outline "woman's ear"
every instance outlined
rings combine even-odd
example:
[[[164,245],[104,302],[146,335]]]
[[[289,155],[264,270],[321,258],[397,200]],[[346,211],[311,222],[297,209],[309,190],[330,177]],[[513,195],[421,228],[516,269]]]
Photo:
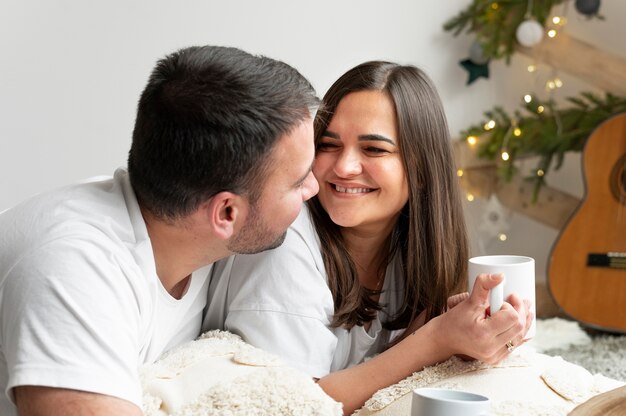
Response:
[[[247,210],[247,204],[246,199],[239,195],[225,191],[214,195],[207,203],[206,208],[206,218],[213,233],[220,238],[226,240],[230,239],[240,227],[240,222],[244,221]]]

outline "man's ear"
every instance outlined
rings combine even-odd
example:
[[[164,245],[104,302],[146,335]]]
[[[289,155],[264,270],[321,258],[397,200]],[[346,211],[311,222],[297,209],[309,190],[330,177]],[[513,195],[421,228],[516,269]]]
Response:
[[[239,227],[241,222],[244,221],[247,211],[247,204],[246,199],[239,195],[225,191],[214,195],[207,203],[206,208],[206,217],[213,232],[217,236],[225,240],[231,238]]]

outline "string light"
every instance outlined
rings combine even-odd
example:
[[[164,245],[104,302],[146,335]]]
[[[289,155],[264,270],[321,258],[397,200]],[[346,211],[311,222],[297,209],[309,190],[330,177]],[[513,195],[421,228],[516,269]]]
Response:
[[[497,10],[499,7],[498,3],[497,2],[493,2],[491,5],[491,7],[493,10]]]
[[[474,201],[474,195],[470,193],[469,192],[466,196],[466,199],[470,202]]]
[[[509,160],[510,156],[508,152],[506,151],[502,151],[501,156],[502,160],[506,161]]]
[[[458,177],[462,177],[464,173],[463,169],[458,169],[457,171],[457,175]]]
[[[536,172],[537,176],[541,177],[544,176],[545,172],[541,169],[538,169]]]
[[[524,97],[524,101],[527,103],[533,102],[532,101],[532,96],[530,94],[526,94]]]
[[[528,65],[527,69],[529,73],[531,73],[535,72],[537,68],[536,69],[536,65],[532,64]]]
[[[541,114],[542,113],[543,113],[545,109],[544,106],[540,105],[537,108],[537,113]]]
[[[552,90],[556,88],[560,88],[563,86],[563,82],[558,78],[555,78],[555,79],[547,81],[546,83],[546,87],[548,90]]]
[[[513,131],[513,135],[517,137],[521,136],[522,132],[522,131],[519,127],[515,127]]]
[[[557,25],[559,25],[561,22],[561,17],[559,16],[555,16],[552,18],[552,22]]]
[[[557,31],[554,29],[550,29],[547,33],[547,34],[550,38],[554,38],[557,34]]]
[[[484,129],[488,131],[489,130],[493,129],[496,125],[496,122],[494,120],[490,120],[484,125]]]
[[[504,233],[500,233],[498,237],[500,241],[506,241],[507,239],[507,235]]]
[[[476,144],[478,140],[476,136],[468,136],[467,139],[468,144],[471,146],[477,145]]]

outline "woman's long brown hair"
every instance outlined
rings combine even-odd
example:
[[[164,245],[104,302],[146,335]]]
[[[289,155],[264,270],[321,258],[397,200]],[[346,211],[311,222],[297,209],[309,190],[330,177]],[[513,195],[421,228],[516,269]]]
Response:
[[[425,310],[427,321],[444,312],[448,296],[461,289],[465,281],[468,252],[467,237],[448,127],[440,98],[429,78],[419,68],[380,61],[370,61],[357,66],[347,72],[334,83],[324,97],[315,119],[315,140],[316,146],[328,126],[341,99],[352,92],[374,90],[386,93],[395,105],[399,146],[409,188],[409,200],[400,215],[394,230],[388,239],[391,249],[383,267],[387,265],[398,252],[402,256],[404,296],[399,313],[382,324],[389,329],[404,329],[415,317]],[[332,326],[350,328],[373,320],[381,306],[371,296],[373,292],[360,285],[355,267],[342,237],[340,227],[333,223],[316,196],[308,202],[312,217],[319,236],[330,289],[334,297],[335,311]]]

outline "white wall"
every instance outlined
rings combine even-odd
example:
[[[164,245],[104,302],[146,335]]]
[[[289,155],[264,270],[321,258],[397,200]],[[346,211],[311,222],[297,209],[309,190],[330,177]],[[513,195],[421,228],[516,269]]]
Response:
[[[215,44],[233,46],[286,61],[306,75],[322,95],[335,78],[351,66],[368,59],[384,59],[418,65],[428,72],[438,87],[445,105],[453,135],[481,118],[483,111],[499,103],[510,109],[516,107],[529,82],[518,57],[509,68],[501,63],[491,64],[492,80],[480,80],[467,88],[465,73],[457,63],[465,58],[472,39],[465,36],[455,38],[442,30],[442,24],[468,4],[469,0],[449,0],[442,2],[399,0],[384,2],[377,0],[320,0],[307,2],[294,0],[211,0],[167,1],[3,0],[0,18],[0,211],[35,193],[94,175],[111,174],[116,167],[125,165],[138,97],[156,60],[179,47],[202,44]],[[524,218],[514,218],[507,243],[481,242],[485,251],[532,254],[539,259],[538,275],[556,232]],[[614,51],[623,51],[615,32],[624,18],[623,2],[603,2],[607,23],[588,22],[583,18],[572,17],[568,28]],[[562,182],[581,194],[580,179],[575,177],[578,169],[575,160]],[[472,226],[480,220],[481,202],[468,209]]]
[[[485,83],[469,90],[464,87],[465,76],[456,62],[465,51],[467,42],[458,41],[442,31],[442,23],[466,2],[455,0],[444,6],[431,6],[435,2],[396,1],[393,9],[377,0],[326,0],[310,2],[288,0],[158,1],[3,0],[5,6],[0,14],[0,92],[0,210],[16,203],[31,194],[92,175],[111,173],[115,167],[125,164],[138,97],[156,60],[179,47],[200,44],[216,44],[240,47],[248,51],[281,59],[293,65],[309,78],[321,95],[338,75],[361,61],[381,58],[416,64],[428,71],[439,85],[450,112],[453,131],[459,130],[495,98],[493,85]],[[472,101],[482,102],[468,114],[462,108]]]

